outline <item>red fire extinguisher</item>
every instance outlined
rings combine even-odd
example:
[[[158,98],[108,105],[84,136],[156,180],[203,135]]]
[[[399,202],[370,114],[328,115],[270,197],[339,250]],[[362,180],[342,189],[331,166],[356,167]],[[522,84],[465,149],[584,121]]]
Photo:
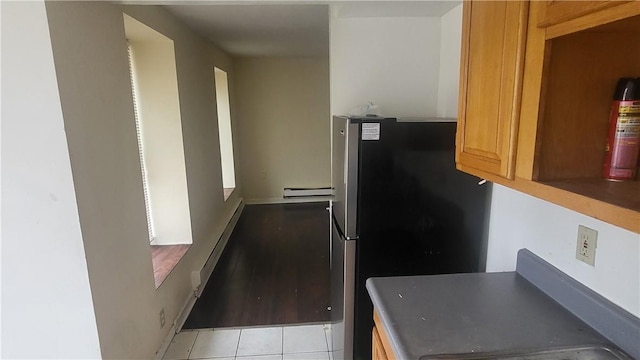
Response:
[[[636,176],[638,168],[638,161],[640,150],[640,78],[621,78],[618,82],[615,90],[610,117],[610,122],[609,135],[607,141],[603,173],[604,177],[609,180],[633,180]]]

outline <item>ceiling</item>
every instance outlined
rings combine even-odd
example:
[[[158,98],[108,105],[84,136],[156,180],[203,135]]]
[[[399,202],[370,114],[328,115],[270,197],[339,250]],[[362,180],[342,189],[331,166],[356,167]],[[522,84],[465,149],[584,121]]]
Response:
[[[328,5],[312,5],[292,4],[290,5],[169,5],[165,7],[194,30],[210,40],[224,50],[235,56],[316,56],[328,54]]]
[[[335,16],[344,18],[361,17],[392,17],[441,16],[459,4],[461,0],[437,1],[271,1],[256,1],[238,0],[236,1],[201,1],[175,2],[162,5],[169,11],[195,31],[199,33],[233,56],[240,57],[279,56],[328,56],[329,48],[329,4]]]

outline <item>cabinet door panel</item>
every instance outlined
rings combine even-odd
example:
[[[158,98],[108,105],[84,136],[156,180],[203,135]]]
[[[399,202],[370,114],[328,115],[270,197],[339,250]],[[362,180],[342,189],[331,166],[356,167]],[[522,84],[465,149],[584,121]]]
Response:
[[[500,2],[465,2],[463,14],[462,60],[459,115],[456,159],[459,164],[508,178],[512,178],[514,173],[515,139],[518,123],[523,65],[524,61],[523,55],[525,42],[528,3],[524,2],[504,1]]]

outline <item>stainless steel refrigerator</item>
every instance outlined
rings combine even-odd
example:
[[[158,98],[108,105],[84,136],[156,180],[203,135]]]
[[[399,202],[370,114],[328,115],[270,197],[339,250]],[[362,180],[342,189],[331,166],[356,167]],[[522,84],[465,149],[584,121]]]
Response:
[[[478,185],[478,179],[455,169],[454,155],[456,122],[442,119],[429,121],[399,121],[394,118],[368,117],[345,117],[335,116],[332,125],[332,183],[334,198],[331,203],[331,284],[332,350],[334,359],[371,359],[371,331],[373,324],[373,307],[366,291],[365,282],[368,277],[437,274],[483,271],[486,253],[485,214],[488,210],[490,184]]]

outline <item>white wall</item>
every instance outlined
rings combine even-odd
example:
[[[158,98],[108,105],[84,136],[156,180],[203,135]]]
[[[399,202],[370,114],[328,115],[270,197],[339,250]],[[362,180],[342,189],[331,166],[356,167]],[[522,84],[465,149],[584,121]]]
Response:
[[[101,358],[96,322],[89,284],[89,278],[72,179],[67,143],[58,92],[44,2],[2,2],[2,160],[2,250],[1,255],[2,277],[2,358],[83,358]]]
[[[284,58],[242,58],[237,60],[235,66],[237,76],[236,81],[237,115],[234,119],[238,125],[237,137],[242,178],[243,195],[247,202],[259,202],[282,201],[283,189],[287,187],[330,187],[330,142],[329,87],[328,58]]]
[[[487,261],[487,272],[510,271],[515,269],[517,251],[522,248],[527,248],[534,253],[575,279],[636,316],[640,316],[640,235],[611,225],[544,201],[498,185],[494,185],[491,212]],[[580,224],[598,230],[595,268],[575,259],[577,229]]]
[[[331,114],[350,114],[353,109],[370,101],[378,105],[382,115],[400,117],[424,117],[436,115],[438,96],[440,49],[440,17],[340,17],[333,11],[330,21]]]
[[[103,358],[152,358],[169,332],[173,320],[192,294],[190,276],[192,271],[200,270],[214,247],[240,199],[237,191],[225,203],[223,193],[212,68],[217,66],[232,74],[233,64],[228,56],[195,34],[162,8],[154,6],[125,6],[104,2],[47,2],[46,6],[65,129],[67,133],[75,193],[77,201],[101,351]],[[174,40],[185,160],[193,243],[188,252],[159,288],[155,289],[146,225],[146,220],[129,78],[123,16],[124,12]],[[164,308],[167,322],[163,329],[160,325],[159,313]],[[59,312],[60,317],[70,316],[73,312]],[[42,303],[43,310],[49,305]]]
[[[449,117],[456,118],[458,111],[458,99],[462,29],[462,3],[442,16],[440,20],[441,26],[439,76],[437,106],[437,117]]]

